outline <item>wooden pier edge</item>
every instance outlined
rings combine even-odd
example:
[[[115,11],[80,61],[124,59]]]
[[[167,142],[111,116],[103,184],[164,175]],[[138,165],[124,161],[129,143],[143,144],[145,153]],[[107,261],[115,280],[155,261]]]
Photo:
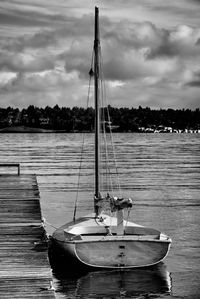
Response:
[[[55,292],[52,286],[53,277],[51,268],[48,259],[48,248],[46,233],[43,225],[40,202],[40,198],[36,175],[22,175],[18,173],[15,175],[0,175],[0,298],[21,298],[55,298]]]

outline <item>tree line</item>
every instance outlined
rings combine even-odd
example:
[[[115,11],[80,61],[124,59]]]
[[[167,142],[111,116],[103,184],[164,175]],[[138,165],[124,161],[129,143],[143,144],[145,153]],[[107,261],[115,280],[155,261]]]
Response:
[[[0,128],[3,128],[7,126],[26,126],[34,128],[41,128],[57,130],[63,130],[66,132],[80,132],[84,131],[91,132],[94,130],[94,109],[91,107],[86,108],[78,107],[69,108],[56,106],[52,107],[39,108],[33,105],[31,105],[23,109],[14,108],[10,107],[6,108],[0,108]],[[118,132],[138,132],[146,128],[156,129],[164,127],[170,127],[174,130],[183,130],[187,129],[200,130],[200,109],[198,108],[194,110],[188,109],[152,109],[148,107],[144,108],[140,106],[137,108],[119,108],[108,106],[109,113],[108,117],[107,108],[102,108],[101,114],[105,116],[105,123],[110,123],[114,130]]]

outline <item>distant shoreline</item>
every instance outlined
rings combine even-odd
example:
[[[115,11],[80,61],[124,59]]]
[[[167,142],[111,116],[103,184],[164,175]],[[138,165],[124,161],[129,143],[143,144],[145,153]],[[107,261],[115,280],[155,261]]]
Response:
[[[61,108],[57,105],[54,107],[39,108],[32,105],[25,109],[20,110],[9,107],[7,108],[0,108],[0,132],[5,133],[11,132],[16,133],[81,133],[86,132],[90,133],[94,132],[94,123],[95,113],[94,108],[90,107],[86,108],[76,107],[71,108],[63,107]],[[148,133],[200,133],[200,109],[198,108],[193,111],[189,109],[176,110],[170,109],[151,110],[149,107],[143,108],[139,106],[138,108],[118,108],[109,106],[109,113],[106,107],[102,108],[101,114],[104,119],[105,128],[108,133],[111,127],[113,132],[131,133],[129,132]]]
[[[56,130],[50,129],[38,128],[23,126],[8,126],[10,127],[1,128],[0,130],[0,134],[3,133],[95,133],[92,131],[75,130],[69,132],[65,130]],[[178,130],[172,130],[172,127],[170,131],[169,128],[166,128],[166,130],[159,130],[161,131],[150,129],[152,128],[140,128],[140,130],[138,131],[117,131],[113,130],[113,133],[152,133],[150,134],[155,133],[179,133],[200,133],[200,130],[189,130],[185,129],[184,131]]]
[[[0,129],[0,133],[65,133],[65,131],[63,130],[52,130],[39,128],[35,128],[23,126],[12,126],[14,127],[10,126],[12,127],[7,127]]]

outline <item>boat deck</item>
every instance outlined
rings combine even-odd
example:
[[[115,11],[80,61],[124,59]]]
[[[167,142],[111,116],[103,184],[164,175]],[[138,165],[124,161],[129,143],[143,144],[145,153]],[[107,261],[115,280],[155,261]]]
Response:
[[[52,287],[52,272],[48,260],[46,235],[42,221],[40,205],[40,199],[38,187],[35,175],[22,175],[0,175],[0,299],[9,298],[55,298],[55,293]]]

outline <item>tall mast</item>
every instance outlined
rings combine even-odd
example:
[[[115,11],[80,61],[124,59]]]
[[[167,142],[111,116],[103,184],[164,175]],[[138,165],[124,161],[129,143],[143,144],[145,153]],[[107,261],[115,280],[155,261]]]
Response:
[[[99,145],[99,130],[100,126],[99,121],[100,123],[99,100],[99,48],[100,44],[99,33],[99,8],[95,6],[95,24],[94,33],[95,31],[94,38],[94,79],[95,99],[95,191],[94,210],[97,216],[98,214],[98,206],[96,205],[96,201],[99,197],[100,193],[99,170],[99,158],[100,154]]]

